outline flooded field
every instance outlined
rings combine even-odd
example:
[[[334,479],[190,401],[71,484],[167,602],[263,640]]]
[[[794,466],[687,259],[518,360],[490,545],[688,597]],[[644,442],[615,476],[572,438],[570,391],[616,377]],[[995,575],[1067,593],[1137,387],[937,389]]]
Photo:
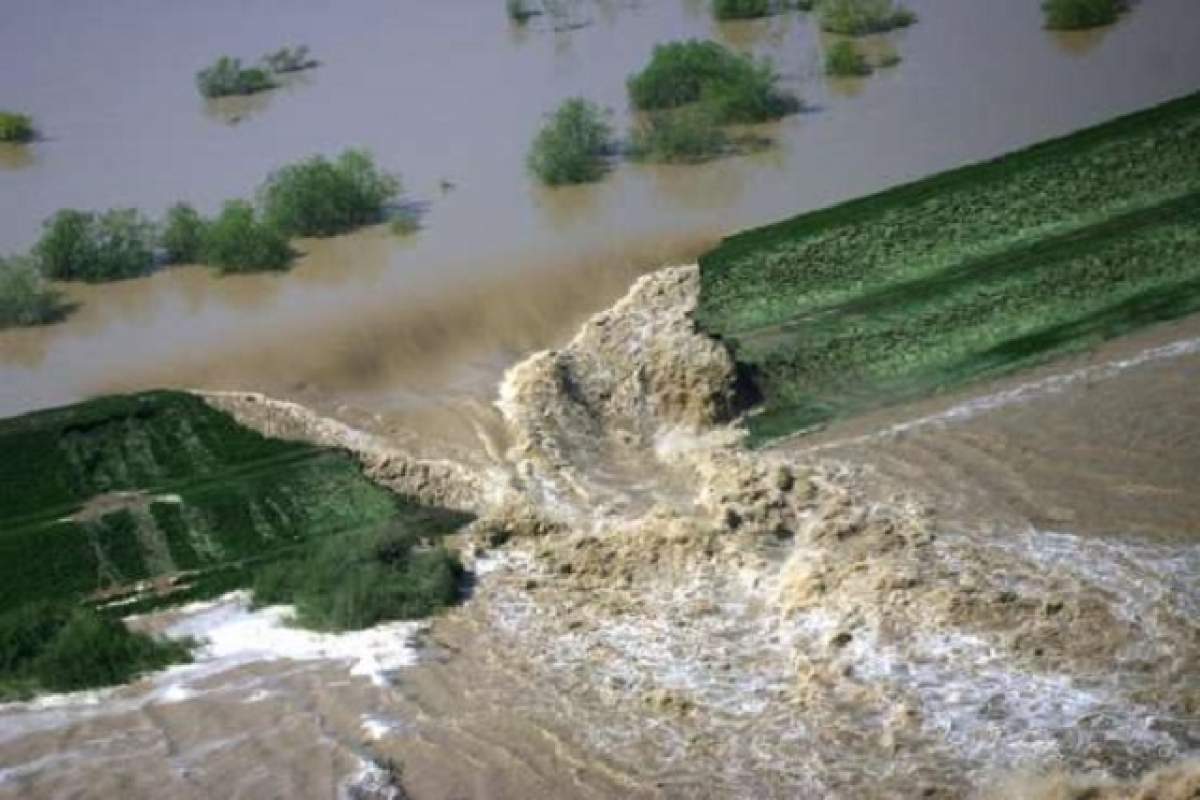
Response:
[[[522,354],[563,340],[584,316],[614,300],[633,276],[657,265],[688,261],[724,234],[1060,134],[1194,89],[1200,76],[1200,21],[1187,0],[1148,1],[1111,28],[1076,35],[1046,32],[1037,3],[913,1],[920,24],[887,37],[904,61],[865,80],[827,80],[820,69],[824,38],[809,15],[792,12],[754,21],[716,23],[699,0],[572,0],[523,27],[510,24],[498,0],[448,5],[358,2],[334,15],[324,4],[216,3],[167,11],[124,0],[111,4],[15,2],[0,29],[0,52],[16,54],[0,73],[0,96],[35,116],[45,140],[0,158],[0,251],[20,251],[35,241],[41,221],[60,207],[138,206],[155,217],[179,199],[212,213],[225,198],[249,195],[271,169],[311,154],[362,145],[405,178],[408,199],[425,209],[418,234],[399,238],[380,228],[300,246],[305,254],[289,274],[222,278],[189,267],[112,285],[68,289],[78,306],[68,321],[43,328],[0,332],[0,412],[10,414],[114,390],[165,386],[263,390],[320,405],[388,415],[392,425],[427,427],[451,399],[486,404],[502,370]],[[623,82],[662,40],[705,36],[772,58],[807,109],[761,131],[777,143],[763,152],[692,166],[619,165],[601,184],[554,190],[539,188],[524,172],[523,157],[542,116],[568,95],[582,94],[611,108],[618,130],[630,119]],[[193,73],[223,52],[251,59],[279,44],[306,42],[323,64],[278,90],[232,103],[203,101],[194,90]],[[467,411],[453,413],[434,428],[459,429]]]
[[[823,37],[808,14],[789,12],[750,22],[716,23],[702,0],[565,0],[524,27],[510,23],[499,0],[428,3],[217,2],[164,9],[139,0],[13,1],[0,22],[0,100],[35,116],[44,138],[26,148],[0,148],[0,252],[25,250],[58,207],[136,206],[155,216],[180,199],[210,214],[226,197],[249,196],[270,170],[308,155],[362,145],[403,176],[422,228],[410,237],[379,227],[298,245],[303,255],[288,273],[226,277],[189,265],[131,281],[65,288],[76,309],[58,325],[0,331],[0,416],[74,401],[99,393],[161,387],[262,392],[305,408],[222,395],[227,407],[254,407],[268,432],[289,413],[326,415],[323,444],[367,448],[386,484],[395,453],[453,460],[466,506],[486,495],[498,550],[474,553],[477,582],[465,604],[427,623],[395,623],[361,634],[322,636],[287,627],[283,609],[248,609],[245,594],[134,621],[141,628],[203,639],[197,660],[119,689],[0,706],[0,798],[398,797],[364,790],[394,763],[416,800],[554,798],[980,798],[1029,769],[1129,778],[1200,754],[1197,611],[1200,330],[1194,319],[1167,324],[1022,375],[860,417],[753,455],[734,448],[722,415],[732,404],[732,362],[688,323],[695,271],[671,270],[590,323],[651,269],[691,261],[725,234],[1003,152],[1192,91],[1200,84],[1200,19],[1191,0],[1143,0],[1114,27],[1074,35],[1045,32],[1037,0],[910,0],[920,22],[871,44],[896,48],[902,63],[859,81],[823,77]],[[619,165],[599,184],[548,191],[524,174],[524,153],[545,111],[579,93],[610,107],[619,130],[630,121],[623,82],[659,41],[702,36],[773,58],[806,109],[758,131],[775,142],[765,151],[689,166]],[[222,52],[245,58],[303,42],[323,64],[265,95],[215,103],[198,97],[192,76]]]

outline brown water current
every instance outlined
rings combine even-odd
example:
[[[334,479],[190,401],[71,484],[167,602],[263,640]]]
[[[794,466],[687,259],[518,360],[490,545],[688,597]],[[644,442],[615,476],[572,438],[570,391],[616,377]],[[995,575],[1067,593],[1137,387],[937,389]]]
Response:
[[[0,104],[33,114],[43,138],[29,147],[0,150],[0,251],[24,249],[57,207],[139,206],[156,215],[181,198],[208,212],[289,160],[360,144],[404,175],[409,198],[423,209],[421,231],[402,238],[383,228],[298,243],[303,255],[290,273],[221,278],[194,266],[109,285],[65,287],[77,310],[60,325],[0,332],[0,413],[9,414],[105,392],[164,386],[220,391],[209,400],[267,432],[350,448],[385,486],[481,514],[463,543],[479,578],[467,603],[432,621],[325,639],[287,628],[282,610],[247,611],[242,597],[134,623],[206,639],[197,664],[157,674],[127,688],[0,707],[0,798],[338,797],[387,757],[402,765],[413,798],[718,798],[1067,797],[1089,785],[1104,799],[1135,796],[1137,780],[1200,752],[1199,528],[1200,326],[1187,319],[1016,378],[868,417],[753,455],[738,448],[729,358],[690,326],[696,270],[682,267],[631,282],[662,264],[688,262],[725,233],[995,154],[1193,90],[1200,84],[1200,19],[1193,0],[1145,0],[1111,29],[1067,36],[1043,31],[1037,1],[910,0],[921,22],[870,46],[896,49],[904,61],[863,81],[829,82],[819,73],[825,39],[803,13],[717,25],[701,0],[562,0],[526,27],[510,25],[498,0],[425,3],[216,2],[156,8],[143,1],[11,0],[0,17]],[[808,110],[763,129],[774,148],[688,168],[619,164],[599,185],[541,190],[523,172],[524,151],[544,111],[580,92],[613,108],[618,128],[629,120],[623,83],[659,40],[706,36],[773,58]],[[194,91],[193,73],[223,52],[244,58],[290,43],[308,43],[323,65],[264,96],[205,104]],[[1188,788],[1196,770],[1182,766],[1144,780]]]
[[[40,222],[60,207],[137,206],[156,216],[181,199],[213,212],[226,197],[248,196],[271,169],[306,156],[362,145],[404,176],[409,200],[426,209],[417,235],[398,238],[380,229],[300,246],[305,254],[290,274],[220,279],[193,267],[101,287],[69,287],[80,308],[65,323],[32,330],[0,332],[0,414],[65,403],[99,392],[157,386],[263,390],[340,413],[384,414],[392,425],[456,431],[464,426],[456,412],[434,425],[448,403],[486,404],[503,369],[525,353],[563,341],[583,316],[613,301],[631,277],[657,265],[687,261],[722,234],[999,153],[1191,91],[1200,81],[1200,19],[1191,0],[1153,0],[1105,31],[1067,35],[1044,31],[1038,2],[912,0],[921,23],[885,39],[904,61],[863,81],[829,83],[820,71],[823,37],[809,15],[792,12],[754,21],[717,23],[699,0],[560,0],[524,27],[511,25],[499,0],[415,4],[367,0],[348,4],[220,1],[193,7],[151,8],[139,0],[108,2],[11,0],[0,24],[0,99],[34,116],[43,138],[30,146],[0,151],[0,251],[22,250],[35,240]],[[566,97],[580,93],[611,108],[618,130],[629,121],[624,78],[645,63],[655,42],[705,36],[773,58],[808,110],[762,129],[777,145],[762,152],[696,166],[619,165],[598,185],[552,190],[540,188],[524,173],[523,155],[543,115]],[[195,91],[193,74],[223,52],[249,60],[284,43],[308,43],[323,64],[265,95],[206,104]]]
[[[977,516],[951,503],[940,513],[941,485],[889,480],[889,454],[903,454],[894,442],[987,428],[1029,405],[1049,417],[1128,413],[1133,429],[1154,429],[1155,403],[1139,406],[1134,397],[1181,393],[1173,377],[1200,355],[1190,322],[1165,326],[1064,368],[944,401],[947,407],[898,411],[881,429],[830,431],[828,441],[798,442],[753,455],[737,447],[737,429],[722,425],[732,410],[732,364],[720,348],[691,329],[697,270],[681,267],[642,278],[610,311],[592,317],[566,346],[532,356],[507,372],[498,400],[510,443],[500,462],[483,469],[414,459],[388,439],[258,395],[219,395],[212,401],[267,432],[345,446],[360,454],[371,475],[402,490],[481,513],[467,543],[479,581],[466,604],[431,623],[319,641],[239,608],[237,599],[145,624],[211,639],[199,663],[100,698],[66,697],[6,708],[0,716],[0,790],[16,797],[93,796],[126,768],[131,794],[148,793],[141,769],[187,796],[273,796],[269,776],[280,771],[280,795],[329,796],[373,759],[404,764],[404,784],[417,798],[616,797],[980,797],[1020,779],[1020,796],[1054,798],[1063,786],[1130,779],[1195,753],[1200,743],[1196,572],[1200,553],[1189,530],[1136,537],[1112,514],[1107,528],[1042,529],[1014,507]],[[1170,491],[1185,452],[1142,462],[1141,483]],[[1066,452],[1105,442],[1084,421],[1045,430]],[[1183,406],[1168,428],[1192,436],[1200,421]],[[1081,506],[1112,489],[1083,482],[1070,490]],[[961,472],[1005,476],[999,458]],[[1048,769],[1100,778],[1027,777]],[[1194,771],[1162,776],[1187,789]],[[289,765],[293,752],[313,753],[298,772]],[[352,675],[330,669],[334,659],[348,659]],[[1080,389],[1096,393],[1092,403],[1073,405]],[[1135,796],[1112,783],[1108,797]],[[868,443],[865,454],[832,454]]]

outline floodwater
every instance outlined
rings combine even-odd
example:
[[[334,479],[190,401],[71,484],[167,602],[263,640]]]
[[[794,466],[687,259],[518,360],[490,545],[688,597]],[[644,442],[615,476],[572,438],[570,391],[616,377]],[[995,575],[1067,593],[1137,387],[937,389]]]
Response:
[[[562,0],[523,28],[509,23],[500,0],[425,3],[364,0],[351,4],[222,1],[166,8],[140,0],[38,2],[9,0],[0,27],[0,99],[35,116],[43,140],[0,156],[0,252],[23,250],[36,240],[41,221],[62,207],[136,206],[155,216],[180,199],[212,213],[226,197],[248,196],[271,169],[309,155],[362,145],[404,178],[408,200],[424,210],[418,234],[400,238],[381,228],[300,245],[305,254],[288,274],[219,278],[199,268],[174,269],[145,279],[66,290],[77,308],[68,321],[39,329],[0,331],[0,414],[66,403],[100,392],[159,386],[265,390],[345,414],[384,415],[387,427],[457,432],[471,412],[444,413],[448,403],[487,404],[501,371],[524,353],[562,341],[584,315],[610,303],[634,275],[663,263],[688,260],[726,233],[1005,151],[1176,96],[1200,86],[1200,19],[1191,0],[1147,1],[1110,29],[1066,36],[1043,31],[1037,1],[912,0],[921,22],[887,38],[904,61],[865,80],[827,82],[820,70],[823,38],[808,15],[794,12],[756,21],[716,24],[701,0]],[[808,110],[762,130],[777,143],[766,151],[696,166],[619,165],[598,185],[551,190],[539,187],[523,172],[524,153],[543,115],[568,96],[582,94],[612,109],[615,128],[628,128],[624,78],[645,63],[655,42],[705,36],[776,60],[786,86],[801,95]],[[323,64],[268,94],[219,104],[201,100],[192,75],[222,52],[248,59],[286,43],[307,43]]]
[[[921,22],[876,44],[895,48],[904,61],[865,80],[828,81],[819,73],[824,39],[804,13],[716,25],[702,0],[565,0],[523,29],[508,23],[501,0],[333,3],[217,0],[204,4],[7,0],[0,24],[0,103],[32,113],[44,137],[30,147],[0,149],[0,251],[20,251],[35,241],[40,221],[60,207],[138,206],[155,216],[180,199],[211,213],[225,197],[247,196],[271,169],[307,155],[363,145],[404,177],[408,198],[423,210],[419,233],[399,238],[382,227],[299,245],[304,255],[288,274],[223,277],[193,266],[111,285],[65,287],[77,309],[60,325],[0,332],[0,415],[63,403],[101,392],[164,386],[257,390],[295,400],[421,450],[471,449],[479,439],[503,446],[504,429],[490,408],[501,373],[534,349],[561,345],[585,317],[619,297],[635,276],[662,264],[690,260],[726,233],[1002,152],[1179,95],[1200,86],[1200,18],[1193,0],[1145,0],[1112,29],[1066,36],[1043,31],[1038,0],[910,0]],[[570,630],[530,647],[523,628],[535,615],[520,569],[482,581],[478,598],[433,624],[419,665],[373,683],[331,646],[278,650],[287,660],[266,661],[235,648],[110,694],[77,696],[0,711],[0,797],[331,797],[372,757],[391,754],[407,765],[406,782],[417,798],[735,797],[747,773],[763,782],[763,796],[828,796],[784,783],[784,767],[854,772],[858,797],[873,797],[859,763],[819,758],[803,738],[779,740],[751,722],[719,739],[686,739],[689,731],[607,703],[582,635]],[[1118,543],[1127,539],[1195,557],[1197,433],[1195,324],[1188,321],[1110,346],[1095,356],[914,407],[878,413],[794,446],[866,464],[886,486],[920,487],[958,523]],[[598,185],[542,190],[524,174],[522,160],[541,116],[565,97],[581,93],[611,107],[617,128],[628,126],[623,82],[660,40],[706,36],[773,58],[808,110],[762,130],[776,145],[763,152],[683,168],[620,164]],[[292,43],[307,43],[323,64],[275,92],[234,102],[206,103],[195,93],[192,74],[222,52],[247,58]],[[653,668],[661,652],[653,630],[624,630],[617,619],[613,635]],[[714,614],[695,628],[698,646],[720,647],[739,621]],[[410,655],[411,643],[399,634],[383,649]],[[767,655],[740,653],[767,675]],[[929,766],[887,756],[896,771]],[[1110,365],[1177,347],[1128,367]]]
[[[941,512],[965,525],[985,519],[994,528],[1072,531],[1087,536],[1159,546],[1199,546],[1200,538],[1200,399],[1194,390],[1200,380],[1200,321],[1193,317],[1148,329],[1020,375],[894,409],[881,410],[834,426],[828,431],[782,444],[783,449],[825,455],[868,466],[880,487],[918,487]]]

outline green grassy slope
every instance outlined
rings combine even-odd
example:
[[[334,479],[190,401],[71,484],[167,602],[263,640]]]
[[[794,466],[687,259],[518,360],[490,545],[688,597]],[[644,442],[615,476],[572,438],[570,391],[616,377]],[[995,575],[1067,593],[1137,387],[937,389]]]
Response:
[[[205,595],[248,583],[254,566],[294,555],[312,541],[338,533],[373,527],[409,527],[426,536],[439,536],[463,524],[462,515],[408,503],[367,480],[354,458],[344,452],[262,437],[190,395],[170,391],[111,397],[0,421],[0,545],[0,612],[33,600],[72,598],[110,599],[131,594],[138,580],[176,576],[185,589],[171,595],[171,601]]]
[[[750,421],[752,441],[759,442],[864,410],[918,397],[985,376],[1010,371],[1161,319],[1180,316],[1200,308],[1200,93],[986,163],[967,167],[732,237],[700,260],[702,285],[697,321],[703,330],[726,341],[763,396],[763,408]]]
[[[423,616],[455,600],[461,571],[456,557],[437,545],[440,538],[468,521],[466,515],[411,503],[370,482],[350,453],[263,437],[190,395],[169,391],[110,397],[0,421],[0,696],[0,700],[27,697],[40,691],[65,691],[125,682],[146,671],[188,658],[190,647],[126,630],[118,616],[245,587],[273,586],[263,602],[297,602],[307,621],[329,628],[362,627],[399,616]]]

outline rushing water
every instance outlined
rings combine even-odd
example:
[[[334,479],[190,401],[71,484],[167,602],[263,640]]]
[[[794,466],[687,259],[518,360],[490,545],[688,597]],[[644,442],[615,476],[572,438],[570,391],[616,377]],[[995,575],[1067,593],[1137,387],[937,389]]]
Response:
[[[822,37],[810,16],[793,12],[757,21],[716,24],[701,0],[561,0],[561,12],[514,27],[499,0],[426,3],[371,0],[346,4],[227,1],[166,7],[140,0],[106,2],[9,0],[0,23],[0,100],[35,116],[45,140],[0,153],[0,251],[22,250],[35,240],[41,220],[61,207],[137,206],[156,216],[180,199],[211,213],[225,197],[247,196],[270,170],[293,160],[354,145],[371,148],[383,165],[404,174],[409,199],[425,210],[418,235],[400,239],[381,229],[302,245],[305,255],[289,274],[222,278],[192,267],[102,287],[70,287],[78,310],[61,325],[0,333],[0,413],[70,402],[96,392],[157,386],[260,389],[336,409],[342,403],[370,413],[405,412],[404,427],[422,426],[450,398],[487,402],[501,370],[524,352],[561,341],[585,314],[609,303],[640,270],[691,257],[722,234],[1004,151],[1178,95],[1200,84],[1200,19],[1191,0],[1148,0],[1110,29],[1068,36],[1044,31],[1037,0],[913,0],[921,22],[889,38],[904,61],[865,80],[829,81],[820,73]],[[523,171],[524,153],[542,116],[564,98],[580,93],[610,107],[618,130],[628,127],[624,77],[645,63],[655,42],[705,36],[773,58],[808,110],[762,130],[777,142],[765,152],[693,166],[618,165],[602,183],[553,191],[537,187]],[[205,103],[195,91],[193,74],[223,52],[250,60],[284,43],[308,43],[322,64],[277,91],[231,103]],[[442,428],[461,427],[458,414]]]
[[[0,414],[63,403],[97,392],[160,386],[254,389],[304,402],[414,447],[503,441],[506,432],[489,410],[501,372],[532,350],[562,343],[585,316],[617,298],[634,276],[659,264],[691,258],[724,233],[995,154],[1190,91],[1200,85],[1200,18],[1193,0],[1145,0],[1112,29],[1066,36],[1043,31],[1037,0],[911,0],[921,22],[888,38],[904,62],[865,80],[827,81],[820,73],[822,38],[807,15],[790,13],[759,21],[716,24],[702,0],[563,0],[563,14],[513,27],[500,0],[333,3],[217,0],[204,4],[7,0],[0,23],[0,104],[33,113],[45,138],[28,148],[0,147],[0,252],[25,249],[36,237],[40,221],[60,207],[138,206],[155,215],[182,198],[210,213],[227,197],[248,195],[270,169],[310,154],[361,144],[404,175],[408,195],[423,211],[421,232],[402,239],[381,228],[300,245],[305,254],[288,274],[222,278],[195,266],[116,284],[67,288],[78,309],[57,326],[0,332]],[[796,791],[796,772],[830,770],[864,781],[862,763],[820,756],[797,726],[789,739],[772,739],[753,721],[718,741],[685,739],[687,731],[609,704],[582,637],[571,630],[537,644],[555,668],[531,669],[522,621],[534,613],[521,570],[437,624],[423,664],[389,687],[349,673],[334,643],[299,647],[226,604],[181,624],[252,633],[301,661],[265,662],[219,635],[200,663],[102,696],[79,696],[0,711],[0,796],[329,797],[370,754],[400,756],[417,797],[724,797],[749,769],[767,790]],[[859,420],[806,444],[874,465],[882,483],[919,484],[961,522],[1042,528],[1012,542],[1056,568],[1096,566],[1097,581],[1144,586],[1155,575],[1190,603],[1160,550],[1195,571],[1197,355],[1160,349],[1198,335],[1189,321],[1062,369],[1078,378],[1055,382],[1052,371],[987,390]],[[618,128],[628,124],[623,82],[660,40],[706,36],[774,58],[808,110],[762,130],[777,146],[761,153],[680,168],[621,164],[600,184],[552,191],[535,186],[523,172],[523,154],[542,114],[568,95],[583,94],[612,107]],[[270,48],[304,42],[324,63],[276,92],[234,102],[204,103],[193,90],[193,73],[222,52],[251,59]],[[607,644],[626,647],[643,673],[689,663],[694,651],[670,652],[654,627],[628,630],[614,620]],[[746,667],[712,685],[745,687],[749,703],[772,695],[773,650],[737,652]],[[733,613],[695,627],[696,647],[717,646],[742,623]],[[952,709],[962,686],[932,671],[933,701]],[[881,770],[934,770],[935,765],[889,758]],[[1140,535],[1157,561],[1120,549]],[[382,648],[394,657],[412,654],[399,634]],[[997,742],[1024,737],[990,721]],[[947,723],[982,725],[973,709]],[[1092,545],[1060,531],[1106,536]],[[765,705],[790,725],[787,708]]]

